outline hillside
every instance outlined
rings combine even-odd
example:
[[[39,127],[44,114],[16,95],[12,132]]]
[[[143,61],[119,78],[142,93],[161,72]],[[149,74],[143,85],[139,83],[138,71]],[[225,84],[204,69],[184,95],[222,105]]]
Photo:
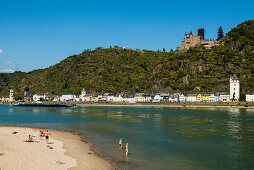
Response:
[[[254,77],[254,21],[250,20],[243,23],[234,28],[220,41],[220,45],[207,50],[202,46],[191,48],[185,53],[171,52],[159,52],[143,50],[144,51],[113,48],[104,49],[100,47],[93,51],[87,50],[80,54],[71,56],[57,64],[45,69],[35,70],[28,73],[17,72],[9,74],[0,73],[0,96],[9,94],[9,88],[14,88],[14,93],[22,94],[24,86],[29,86],[31,92],[38,93],[61,94],[67,92],[71,92],[78,95],[83,87],[89,92],[120,92],[125,91],[131,94],[138,92],[176,92],[211,91],[215,92],[220,91],[229,91],[229,76],[235,72],[240,79],[242,93],[249,91],[254,91],[254,84],[252,81]]]

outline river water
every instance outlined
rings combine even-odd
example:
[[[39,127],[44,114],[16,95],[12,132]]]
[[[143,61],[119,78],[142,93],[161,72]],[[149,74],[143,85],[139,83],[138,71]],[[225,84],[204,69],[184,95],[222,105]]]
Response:
[[[146,107],[84,107],[62,108],[45,108],[23,107],[14,107],[10,105],[0,105],[0,125],[16,125],[57,129],[62,129],[80,132],[88,142],[93,143],[96,151],[121,169],[254,169],[254,109],[245,109],[231,108],[227,109],[219,108],[180,108]],[[119,150],[118,146],[118,142],[121,137],[123,138],[123,150]],[[127,158],[125,155],[125,145],[127,141],[129,144],[129,154]]]

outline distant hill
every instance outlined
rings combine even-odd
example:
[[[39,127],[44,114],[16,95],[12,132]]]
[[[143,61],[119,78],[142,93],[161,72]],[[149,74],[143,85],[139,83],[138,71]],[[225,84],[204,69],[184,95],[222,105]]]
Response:
[[[205,49],[204,46],[194,47],[184,53],[172,52],[159,52],[143,50],[144,51],[113,48],[104,49],[100,47],[93,51],[87,50],[80,54],[71,56],[57,64],[45,69],[35,70],[27,73],[17,72],[8,74],[4,73],[0,74],[0,96],[7,95],[10,88],[14,88],[14,93],[22,95],[24,86],[28,86],[33,93],[62,94],[66,92],[71,92],[78,95],[83,87],[89,92],[120,92],[124,91],[130,94],[137,92],[148,92],[152,93],[161,92],[180,92],[229,91],[229,76],[235,72],[240,79],[242,92],[249,91],[254,91],[254,85],[253,81],[254,75],[254,20],[249,20],[232,29],[220,42],[219,46],[214,47],[210,49]]]

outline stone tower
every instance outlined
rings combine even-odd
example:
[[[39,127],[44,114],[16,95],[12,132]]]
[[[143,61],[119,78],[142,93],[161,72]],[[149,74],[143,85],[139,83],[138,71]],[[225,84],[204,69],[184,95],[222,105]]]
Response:
[[[240,96],[240,81],[238,77],[237,77],[235,73],[234,75],[230,77],[230,99],[233,99],[238,100]]]
[[[10,89],[9,100],[11,102],[15,101],[14,100],[13,95],[14,97],[13,93],[13,89]]]

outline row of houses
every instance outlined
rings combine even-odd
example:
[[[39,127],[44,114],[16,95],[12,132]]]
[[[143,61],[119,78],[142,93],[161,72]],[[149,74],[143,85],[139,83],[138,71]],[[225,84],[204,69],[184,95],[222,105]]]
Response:
[[[190,94],[172,93],[174,94],[166,93],[158,93],[153,95],[148,93],[135,93],[135,95],[128,95],[125,93],[119,93],[115,94],[115,93],[92,94],[87,94],[84,90],[82,90],[81,95],[77,96],[71,93],[66,93],[60,96],[55,95],[37,94],[27,93],[30,95],[25,95],[24,101],[57,101],[64,102],[68,101],[77,102],[81,101],[84,102],[126,102],[130,103],[143,102],[195,102],[199,103],[204,102],[231,102],[230,94],[228,93],[202,93]],[[246,101],[249,102],[254,102],[254,92],[248,92],[246,95]],[[0,98],[0,100],[6,102],[13,101],[13,97],[4,97]]]
[[[66,93],[60,96],[54,95],[38,94],[34,94],[30,92],[28,87],[24,87],[24,101],[42,101],[46,100],[63,102],[67,101],[80,102],[78,101],[87,102],[126,102],[130,103],[143,102],[195,102],[199,103],[204,102],[224,102],[239,101],[240,95],[240,80],[235,74],[229,78],[230,86],[230,93],[207,93],[209,92],[201,93],[190,94],[172,93],[174,94],[166,93],[159,93],[155,94],[143,93],[136,93],[133,95],[129,95],[125,92],[119,93],[111,93],[91,94],[87,94],[85,90],[83,89],[80,94],[81,95],[77,96],[71,93]],[[7,101],[11,102],[14,101],[13,89],[10,89],[10,95],[7,97],[0,98],[3,101]],[[246,102],[254,102],[254,92],[246,92]]]
[[[198,103],[207,102],[231,102],[232,98],[230,97],[230,93],[207,93],[209,92],[201,93],[190,94],[172,93],[173,94],[167,93],[159,93],[155,94],[143,93],[135,93],[135,95],[129,95],[125,92],[119,93],[113,93],[87,94],[84,88],[81,92],[81,95],[77,96],[71,93],[66,93],[60,96],[54,95],[38,94],[34,94],[28,91],[25,92],[24,99],[26,101],[57,101],[64,102],[68,101],[77,102],[124,102],[132,103],[141,102],[194,102]],[[246,102],[254,102],[254,92],[248,92],[246,95]],[[6,102],[13,101],[13,90],[10,90],[10,96],[6,97],[0,98],[0,100]]]

